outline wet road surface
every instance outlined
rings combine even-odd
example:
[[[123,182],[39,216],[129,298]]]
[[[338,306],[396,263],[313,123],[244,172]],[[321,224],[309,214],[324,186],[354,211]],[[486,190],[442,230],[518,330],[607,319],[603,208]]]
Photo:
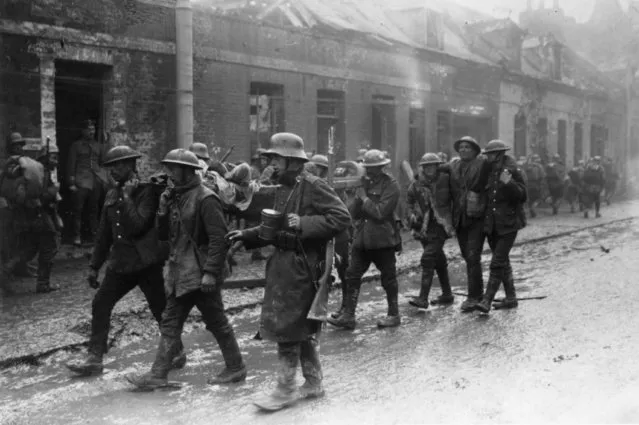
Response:
[[[106,374],[98,378],[70,379],[63,364],[78,353],[58,352],[36,365],[22,365],[3,370],[0,375],[0,424],[160,424],[251,423],[282,424],[490,422],[639,422],[639,406],[637,402],[639,371],[635,357],[639,347],[639,318],[635,313],[639,298],[635,277],[639,272],[639,221],[634,220],[582,231],[570,236],[514,248],[511,259],[515,271],[519,296],[549,296],[543,300],[522,301],[518,310],[491,312],[490,316],[459,313],[460,296],[454,306],[420,311],[408,305],[408,296],[418,292],[419,275],[409,275],[400,280],[400,305],[403,323],[399,329],[378,330],[374,323],[387,309],[380,284],[364,285],[358,311],[358,327],[353,332],[327,327],[321,341],[327,396],[321,400],[305,401],[285,411],[267,415],[257,413],[250,401],[256,394],[274,387],[275,345],[253,340],[259,316],[259,307],[236,314],[232,318],[249,370],[248,382],[226,388],[208,387],[205,379],[223,366],[214,338],[198,323],[185,338],[189,359],[186,369],[173,373],[171,379],[186,382],[182,390],[150,393],[133,393],[123,377],[129,373],[148,370],[155,351],[155,343],[135,341],[108,354]],[[460,263],[451,264],[454,291],[464,291]],[[336,307],[340,296],[334,293],[331,302]],[[431,296],[439,294],[436,282]]]

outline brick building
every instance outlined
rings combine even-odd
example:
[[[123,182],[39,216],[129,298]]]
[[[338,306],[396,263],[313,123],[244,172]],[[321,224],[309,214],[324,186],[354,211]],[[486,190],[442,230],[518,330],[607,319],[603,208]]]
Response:
[[[559,58],[547,54],[549,43],[527,44],[523,33],[511,20],[493,27],[490,19],[459,7],[384,10],[367,2],[301,1],[291,4],[299,9],[272,8],[254,13],[244,7],[226,6],[223,0],[194,1],[194,140],[223,148],[235,145],[231,160],[247,159],[258,146],[264,146],[270,133],[286,130],[302,134],[310,150],[326,151],[328,128],[336,126],[337,157],[352,157],[362,145],[388,150],[397,164],[405,158],[413,163],[427,150],[451,151],[452,140],[468,133],[485,143],[496,136],[514,144],[516,154],[564,152],[568,160],[600,152],[617,153],[613,145],[592,149],[592,133],[600,140],[617,140],[613,134],[624,112],[612,95],[617,87],[609,81],[599,84],[601,74],[563,52]],[[156,168],[165,151],[176,146],[175,2],[168,0],[31,0],[7,0],[0,4],[0,135],[2,142],[13,128],[30,137],[49,137],[60,146],[63,167],[67,148],[79,135],[78,124],[87,117],[97,121],[98,129],[110,132],[114,143],[128,142],[145,154],[142,173]],[[570,76],[565,65],[557,74],[558,62],[574,65]],[[490,22],[479,26],[465,24],[473,19]]]

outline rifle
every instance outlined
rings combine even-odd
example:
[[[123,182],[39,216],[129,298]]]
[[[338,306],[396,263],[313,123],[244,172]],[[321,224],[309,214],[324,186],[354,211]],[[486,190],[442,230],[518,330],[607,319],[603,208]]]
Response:
[[[334,248],[334,240],[332,239],[327,243],[324,265],[324,272],[316,284],[316,293],[310,309],[306,319],[322,322],[327,321],[328,307],[328,303],[330,286],[331,274],[333,266],[333,261],[335,253]]]
[[[232,145],[227,151],[223,157],[221,158],[219,162],[222,163],[228,158],[233,151],[235,147],[235,145]]]

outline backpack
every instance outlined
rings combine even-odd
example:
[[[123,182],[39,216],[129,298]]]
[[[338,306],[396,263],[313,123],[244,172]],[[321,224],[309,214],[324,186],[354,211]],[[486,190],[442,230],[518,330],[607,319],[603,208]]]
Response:
[[[602,184],[602,174],[600,169],[596,167],[589,167],[584,171],[583,178],[584,183],[592,185],[598,185]]]
[[[24,187],[24,200],[39,199],[45,185],[45,173],[43,164],[27,156],[13,156],[8,159],[2,172],[2,176],[0,184],[0,196],[12,201],[16,201],[18,196],[18,192],[22,190],[21,187]]]

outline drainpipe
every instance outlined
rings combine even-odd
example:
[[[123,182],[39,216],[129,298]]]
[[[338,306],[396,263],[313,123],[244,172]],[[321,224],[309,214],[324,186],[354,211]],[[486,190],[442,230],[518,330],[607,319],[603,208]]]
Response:
[[[193,25],[192,18],[193,14],[191,0],[177,0],[176,7],[176,54],[177,88],[176,94],[177,98],[177,142],[178,148],[188,148],[193,142],[193,128],[194,124],[193,115]]]

